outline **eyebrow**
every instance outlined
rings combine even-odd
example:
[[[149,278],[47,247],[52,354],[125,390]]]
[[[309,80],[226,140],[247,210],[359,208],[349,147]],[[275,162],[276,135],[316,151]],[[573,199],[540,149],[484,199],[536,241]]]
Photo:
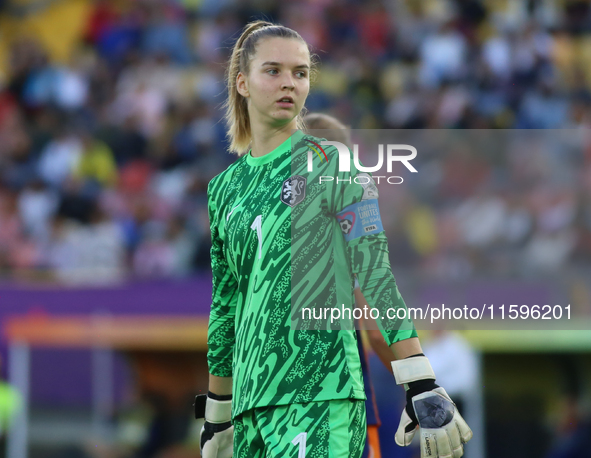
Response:
[[[283,66],[283,64],[279,63],[280,62],[266,61],[260,66]],[[294,67],[297,68],[303,68],[307,69],[311,68],[308,66],[310,65],[304,64]]]

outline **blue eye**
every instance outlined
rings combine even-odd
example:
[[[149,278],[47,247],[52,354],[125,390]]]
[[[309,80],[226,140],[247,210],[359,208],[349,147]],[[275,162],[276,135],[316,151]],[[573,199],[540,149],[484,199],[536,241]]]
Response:
[[[300,78],[305,78],[306,76],[306,72],[302,71],[298,71],[300,72],[296,72],[296,75]]]
[[[268,68],[267,73],[272,74],[276,74],[279,72],[275,69],[269,69]],[[275,72],[273,73],[270,72]]]

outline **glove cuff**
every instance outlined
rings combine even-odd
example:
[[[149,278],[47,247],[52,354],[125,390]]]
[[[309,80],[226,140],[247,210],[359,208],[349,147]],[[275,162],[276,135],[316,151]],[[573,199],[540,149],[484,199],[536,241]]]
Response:
[[[218,400],[208,396],[205,411],[205,418],[207,422],[214,424],[218,424],[226,422],[231,421],[231,413],[232,403],[231,399],[229,400]]]
[[[231,410],[232,406],[231,395],[219,396],[212,393],[208,395],[203,394],[196,397],[195,406],[195,418],[205,418],[206,422],[213,424],[220,424],[232,421],[231,420]]]
[[[405,385],[405,389],[408,390],[408,385],[409,383],[427,379],[431,379],[435,380],[436,377],[428,359],[426,356],[418,356],[390,362],[391,364],[396,382],[399,385]]]

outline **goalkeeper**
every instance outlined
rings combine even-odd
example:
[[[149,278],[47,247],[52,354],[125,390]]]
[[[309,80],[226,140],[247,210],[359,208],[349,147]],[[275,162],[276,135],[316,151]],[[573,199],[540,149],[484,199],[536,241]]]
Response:
[[[208,199],[212,241],[213,296],[208,335],[209,394],[196,400],[197,415],[206,419],[201,436],[202,455],[206,458],[360,457],[366,440],[366,410],[361,367],[354,330],[323,331],[291,329],[293,303],[304,300],[312,304],[353,304],[353,273],[357,276],[363,294],[383,316],[389,307],[405,307],[389,267],[386,239],[379,219],[361,234],[356,223],[364,206],[377,210],[377,189],[370,178],[362,185],[355,180],[359,173],[338,171],[339,153],[333,145],[323,149],[326,160],[311,173],[306,165],[309,145],[324,141],[304,134],[300,114],[305,102],[314,65],[307,45],[296,31],[259,20],[248,25],[234,46],[228,69],[227,117],[232,150],[242,156],[208,184]],[[422,457],[460,457],[472,433],[445,392],[436,385],[434,372],[423,353],[411,321],[386,322],[381,331],[396,360],[391,362],[396,382],[407,390],[407,402],[395,439],[401,445],[408,445],[419,430]],[[351,184],[318,186],[320,175],[334,176]],[[350,229],[342,233],[339,221],[352,218]],[[292,275],[301,276],[292,288]]]

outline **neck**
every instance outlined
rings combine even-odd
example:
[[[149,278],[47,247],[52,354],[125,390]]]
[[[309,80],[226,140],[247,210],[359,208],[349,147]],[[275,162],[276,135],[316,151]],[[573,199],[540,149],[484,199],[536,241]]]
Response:
[[[297,122],[296,119],[287,124],[279,127],[272,127],[266,126],[256,123],[251,123],[251,133],[252,137],[251,146],[251,153],[252,157],[260,157],[269,153],[275,149],[289,138],[297,127]]]

